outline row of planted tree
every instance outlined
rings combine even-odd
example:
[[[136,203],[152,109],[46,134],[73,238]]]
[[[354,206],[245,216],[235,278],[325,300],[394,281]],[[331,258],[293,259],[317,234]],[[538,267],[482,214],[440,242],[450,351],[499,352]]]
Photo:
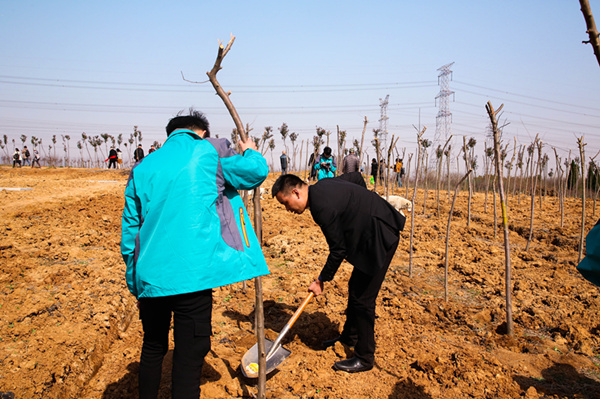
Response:
[[[106,160],[111,147],[120,149],[123,155],[123,164],[127,167],[133,166],[133,152],[142,141],[142,132],[134,125],[134,130],[127,139],[122,133],[115,136],[106,133],[98,135],[88,135],[84,131],[81,135],[81,139],[76,141],[76,147],[80,156],[72,154],[71,149],[71,135],[60,135],[60,142],[55,134],[47,144],[42,138],[23,134],[17,139],[4,135],[0,141],[0,158],[2,164],[13,164],[13,155],[16,149],[22,151],[25,146],[32,151],[38,150],[40,158],[40,165],[54,167],[74,167],[101,168],[107,166]],[[152,144],[157,148],[161,146],[160,142],[156,141]]]
[[[385,193],[397,182],[393,169],[396,159],[402,159],[407,172],[404,184],[406,197],[411,183],[417,180],[421,182],[419,187],[428,192],[429,188],[435,189],[439,198],[439,188],[444,187],[448,193],[461,176],[461,168],[474,171],[464,185],[470,187],[470,191],[486,192],[486,206],[488,191],[494,186],[493,160],[494,154],[492,145],[485,141],[481,164],[475,150],[477,143],[476,138],[463,136],[459,147],[452,143],[452,136],[432,150],[432,141],[425,138],[420,139],[421,160],[418,168],[413,160],[413,153],[406,154],[406,148],[398,148],[393,135],[391,143],[383,143],[379,129],[374,129],[370,150],[363,150],[367,121],[365,117],[361,140],[354,139],[351,146],[347,148],[347,133],[337,127],[336,138],[337,155],[336,160],[340,172],[343,158],[348,154],[349,148],[354,148],[359,157],[365,175],[371,175],[369,159],[375,159],[381,171],[375,185],[381,185],[387,180]],[[536,137],[532,143],[518,144],[516,139],[503,145],[500,153],[504,167],[507,194],[515,195],[529,192],[534,185],[542,201],[546,195],[564,197],[581,195],[583,178],[595,204],[600,187],[600,172],[595,160],[598,154],[582,164],[581,155],[560,157],[556,148],[546,145]],[[30,148],[39,150],[42,165],[58,167],[85,167],[98,168],[105,167],[110,147],[122,149],[125,168],[133,164],[133,151],[143,141],[142,132],[135,126],[127,140],[120,134],[116,136],[105,134],[91,136],[84,132],[76,143],[79,156],[72,156],[70,148],[71,136],[62,134],[60,143],[56,135],[52,135],[51,142],[46,145],[40,137],[22,135],[16,140],[3,135],[0,145],[3,163],[11,164],[14,150],[31,144]],[[312,165],[310,161],[320,154],[324,146],[331,147],[330,141],[331,131],[316,126],[316,133],[311,140],[303,140],[298,144],[298,134],[290,131],[287,124],[283,123],[278,129],[283,143],[283,150],[288,154],[290,162],[289,170],[295,172],[307,171]],[[270,152],[270,166],[272,171],[278,170],[277,161],[273,155],[276,145],[272,126],[266,126],[261,136],[251,136],[263,156]],[[238,140],[237,130],[233,129],[231,139],[235,144]],[[162,144],[156,140],[153,144],[157,150]],[[555,168],[549,167],[551,156],[554,160]],[[418,177],[410,170],[418,169]],[[476,173],[482,165],[482,173]]]

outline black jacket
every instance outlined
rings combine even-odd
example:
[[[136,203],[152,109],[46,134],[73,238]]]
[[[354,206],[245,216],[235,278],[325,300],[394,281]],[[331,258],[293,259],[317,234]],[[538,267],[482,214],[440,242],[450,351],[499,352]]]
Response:
[[[325,265],[321,272],[321,281],[331,281],[344,259],[364,273],[371,275],[375,274],[380,268],[385,266],[385,254],[399,241],[399,231],[404,230],[405,218],[392,206],[377,194],[358,185],[337,178],[323,179],[309,187],[308,198],[308,205],[313,218],[320,227],[327,241],[330,252]]]

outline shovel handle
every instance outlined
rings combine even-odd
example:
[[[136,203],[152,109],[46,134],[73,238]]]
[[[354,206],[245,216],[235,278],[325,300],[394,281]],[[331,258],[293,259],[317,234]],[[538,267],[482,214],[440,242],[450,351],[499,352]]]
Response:
[[[308,295],[298,308],[286,325],[286,326],[290,326],[287,328],[291,328],[305,308],[314,295],[314,294],[311,290]]]
[[[293,315],[283,328],[276,340],[271,347],[269,351],[266,356],[268,360],[272,354],[281,346],[281,342],[283,338],[296,321],[307,305],[314,295],[315,294],[311,291],[306,298],[301,304]]]

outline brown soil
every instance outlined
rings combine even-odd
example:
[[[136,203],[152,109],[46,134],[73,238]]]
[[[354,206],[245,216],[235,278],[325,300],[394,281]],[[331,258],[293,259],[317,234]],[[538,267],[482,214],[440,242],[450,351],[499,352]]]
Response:
[[[444,192],[439,218],[432,190],[424,212],[422,191],[415,209],[412,278],[409,274],[410,215],[398,250],[378,299],[376,328],[377,350],[374,370],[352,375],[331,370],[332,363],[350,354],[341,344],[323,351],[320,342],[337,335],[343,322],[350,265],[343,265],[333,282],[326,284],[325,293],[312,301],[283,342],[293,353],[267,380],[268,398],[600,398],[599,315],[600,307],[598,288],[581,278],[576,268],[582,201],[568,199],[562,228],[556,198],[536,200],[534,235],[529,251],[524,251],[529,231],[530,199],[510,198],[509,213],[513,292],[514,336],[506,336],[503,233],[501,223],[495,235],[492,198],[484,210],[484,194],[474,194],[470,227],[467,223],[467,194],[460,193],[452,219],[449,266],[448,301],[444,297],[445,242],[450,204]],[[135,303],[124,282],[124,269],[119,250],[121,213],[127,172],[77,169],[15,169],[1,167],[0,186],[32,188],[28,191],[0,191],[0,392],[13,392],[17,398],[137,398],[136,385],[142,334]],[[274,200],[263,199],[264,251],[272,274],[263,278],[267,338],[274,339],[305,296],[310,282],[317,276],[327,255],[326,242],[308,212],[300,216],[289,214]],[[239,367],[242,356],[257,341],[253,335],[254,284],[250,281],[245,292],[241,283],[214,290],[213,345],[203,370],[202,398],[255,397],[257,381],[244,379]],[[160,397],[169,398],[171,351],[166,356]],[[589,201],[586,233],[598,217],[591,216],[593,205]],[[271,175],[264,186],[269,188],[275,177]]]

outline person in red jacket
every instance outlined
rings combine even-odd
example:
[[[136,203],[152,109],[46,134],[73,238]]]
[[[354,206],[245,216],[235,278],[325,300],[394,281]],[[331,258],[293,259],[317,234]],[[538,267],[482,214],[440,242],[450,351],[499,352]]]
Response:
[[[376,299],[399,242],[399,232],[404,229],[405,217],[377,194],[368,190],[364,186],[339,178],[320,179],[316,184],[309,186],[295,175],[289,174],[278,177],[272,188],[272,195],[291,212],[300,214],[309,209],[314,220],[321,228],[329,247],[329,254],[319,277],[309,285],[308,290],[319,296],[324,290],[324,283],[333,279],[343,260],[347,261],[354,266],[348,285],[349,296],[344,327],[340,336],[323,342],[324,347],[332,346],[338,341],[350,347],[354,346],[354,357],[336,362],[334,369],[348,372],[360,372],[372,369],[374,363],[375,343],[374,332]]]

